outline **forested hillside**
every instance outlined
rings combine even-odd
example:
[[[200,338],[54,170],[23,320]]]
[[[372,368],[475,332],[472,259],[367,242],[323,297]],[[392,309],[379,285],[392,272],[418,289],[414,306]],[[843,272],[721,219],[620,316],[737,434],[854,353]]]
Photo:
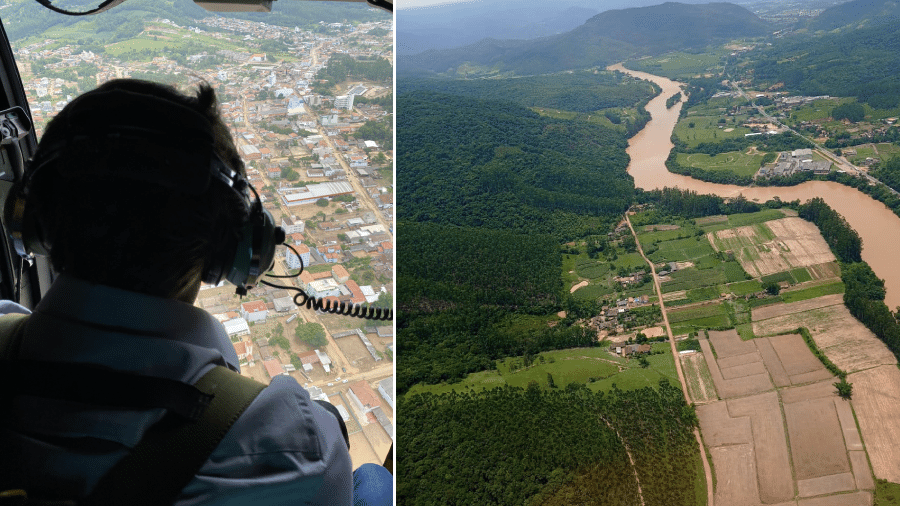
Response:
[[[548,118],[511,103],[480,100],[422,91],[398,96],[398,179],[399,219],[495,229],[512,229],[522,233],[550,234],[562,241],[607,228],[608,224],[629,206],[634,190],[633,180],[627,173],[626,139],[623,134],[601,126],[582,122]]]
[[[591,112],[609,108],[632,107],[655,96],[659,91],[652,83],[631,78],[621,73],[611,72],[580,71],[578,72],[505,79],[447,79],[405,78],[398,82],[398,94],[422,89],[455,95],[492,100],[510,101],[526,107],[538,107],[580,112]]]
[[[728,3],[689,5],[671,2],[655,6],[606,11],[594,16],[582,25],[566,33],[528,41],[486,39],[462,48],[446,50],[432,50],[399,60],[398,72],[459,73],[463,63],[471,63],[463,68],[481,67],[478,72],[512,71],[518,75],[527,75],[606,66],[629,58],[678,50],[701,50],[712,44],[743,37],[763,36],[771,31],[769,25],[744,8]]]
[[[829,95],[843,97],[856,97],[859,102],[865,102],[877,109],[890,109],[900,104],[900,75],[896,71],[900,63],[900,33],[897,22],[874,27],[826,35],[810,40],[806,37],[785,41],[749,54],[755,81],[771,84],[782,83],[789,91],[808,96]]]
[[[895,23],[900,19],[900,4],[895,0],[853,0],[830,7],[811,19],[808,25],[809,29],[829,31],[846,27],[856,28],[866,26]]]

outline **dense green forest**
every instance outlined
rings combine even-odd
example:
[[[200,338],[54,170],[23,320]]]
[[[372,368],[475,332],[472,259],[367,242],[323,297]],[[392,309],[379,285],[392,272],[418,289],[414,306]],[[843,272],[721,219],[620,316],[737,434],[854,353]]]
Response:
[[[628,159],[624,134],[602,126],[578,121],[547,118],[520,106],[506,102],[489,101],[423,91],[398,96],[398,198],[404,204],[398,208],[398,219],[494,229],[512,229],[524,233],[551,234],[561,242],[599,231],[606,232],[610,223],[628,208],[634,193],[633,179],[626,172]]]
[[[895,70],[900,64],[900,36],[896,21],[890,24],[844,32],[830,33],[811,40],[807,37],[797,37],[747,54],[754,78],[757,82],[774,84],[781,81],[788,90],[809,96],[828,95],[843,97],[856,97],[859,102],[865,102],[877,109],[890,109],[900,104],[900,77]]]
[[[659,93],[659,88],[649,82],[631,78],[619,72],[580,71],[576,72],[505,79],[459,79],[415,78],[403,79],[398,82],[398,94],[423,89],[455,95],[493,100],[510,101],[526,107],[539,107],[587,113],[610,108],[628,108],[647,101]]]
[[[685,404],[681,391],[663,379],[657,389],[647,387],[625,393],[615,389],[607,394],[592,392],[583,385],[572,384],[562,388],[545,390],[534,383],[526,389],[504,387],[480,392],[400,397],[398,409],[405,415],[399,420],[403,449],[398,454],[398,503],[406,505],[439,505],[584,504],[589,505],[640,504],[635,474],[639,477],[644,503],[648,506],[693,506],[703,501],[694,485],[702,471],[692,430],[697,422],[693,409]],[[627,459],[626,446],[634,458],[634,468]]]
[[[547,312],[558,307],[563,286],[560,276],[561,256],[558,242],[550,235],[524,234],[502,230],[474,229],[428,223],[400,222],[398,226],[398,239],[403,240],[403,247],[398,249],[398,265],[403,265],[404,289],[397,302],[403,307],[410,309],[427,305],[429,300],[440,300],[466,304],[483,304],[526,309],[530,312]]]
[[[900,189],[900,156],[896,156],[881,162],[869,173],[875,178],[892,188],[896,190]]]
[[[380,58],[364,60],[357,59],[352,56],[338,53],[332,56],[328,61],[327,65],[318,72],[317,78],[331,80],[335,82],[342,82],[348,79],[361,79],[391,83],[393,76],[393,67],[390,61],[384,58]]]

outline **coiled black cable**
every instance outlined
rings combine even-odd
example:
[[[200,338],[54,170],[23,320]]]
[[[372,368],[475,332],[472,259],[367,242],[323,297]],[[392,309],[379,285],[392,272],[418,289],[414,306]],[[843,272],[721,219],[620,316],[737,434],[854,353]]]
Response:
[[[276,285],[260,279],[260,283],[271,287],[292,290],[299,292],[293,298],[295,304],[311,309],[328,313],[374,320],[387,321],[393,320],[393,310],[360,304],[355,304],[321,299],[310,296],[303,290],[297,287]],[[292,250],[300,262],[301,267],[297,275],[280,275],[266,274],[267,277],[278,278],[298,278],[305,268],[302,258],[295,248],[288,244],[284,245]]]

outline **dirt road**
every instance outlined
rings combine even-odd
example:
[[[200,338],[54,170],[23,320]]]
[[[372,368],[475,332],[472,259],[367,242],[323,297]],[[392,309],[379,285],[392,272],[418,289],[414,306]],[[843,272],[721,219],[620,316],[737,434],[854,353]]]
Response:
[[[685,399],[688,404],[691,404],[686,381],[684,375],[673,335],[664,304],[659,279],[653,263],[648,259],[644,253],[636,233],[633,227],[627,211],[625,217],[627,223],[636,243],[638,251],[644,260],[650,267],[652,274],[659,301],[661,312],[671,348],[673,359]],[[714,506],[714,496],[712,474],[705,448],[698,429],[694,428],[694,434],[699,447],[703,455],[702,459],[703,463],[706,481],[708,498],[707,503],[708,506]]]

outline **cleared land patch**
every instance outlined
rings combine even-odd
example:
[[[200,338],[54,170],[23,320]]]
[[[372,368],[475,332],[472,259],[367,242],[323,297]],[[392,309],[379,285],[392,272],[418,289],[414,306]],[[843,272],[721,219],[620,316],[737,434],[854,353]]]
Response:
[[[781,304],[755,310],[753,328],[754,335],[761,336],[779,334],[792,331],[800,327],[807,327],[817,345],[835,365],[846,372],[854,372],[886,364],[897,364],[896,358],[878,338],[860,322],[853,317],[842,303],[806,310],[802,310],[807,305],[825,304],[817,299],[810,300],[787,304]],[[774,311],[766,314],[782,314],[756,322],[760,310]],[[833,302],[841,297],[839,294],[818,298],[829,299]],[[791,314],[791,310],[801,310]],[[780,307],[780,311],[775,310]]]
[[[694,402],[699,403],[714,401],[718,399],[711,374],[702,353],[695,353],[684,354],[680,356],[683,370],[688,386],[690,397]]]
[[[834,262],[835,258],[814,224],[797,217],[786,217],[780,219],[717,231],[711,234],[711,241],[717,251],[732,251],[738,261],[746,272],[755,277],[759,277],[792,270],[797,268]]]
[[[847,376],[849,381],[854,384],[852,404],[854,408],[861,433],[868,451],[875,477],[896,483],[900,482],[900,369],[893,365],[886,365]]]
[[[843,434],[832,398],[818,398],[783,404],[796,476],[799,482],[810,479],[850,472],[850,466],[844,445]],[[822,493],[833,492],[838,490],[830,490]],[[817,494],[801,494],[807,496]]]
[[[727,401],[729,413],[733,416],[748,416],[751,422],[752,432],[760,499],[767,504],[785,501],[794,497],[794,483],[792,477],[790,459],[788,453],[783,420],[782,419],[777,392],[769,392],[760,395]]]

